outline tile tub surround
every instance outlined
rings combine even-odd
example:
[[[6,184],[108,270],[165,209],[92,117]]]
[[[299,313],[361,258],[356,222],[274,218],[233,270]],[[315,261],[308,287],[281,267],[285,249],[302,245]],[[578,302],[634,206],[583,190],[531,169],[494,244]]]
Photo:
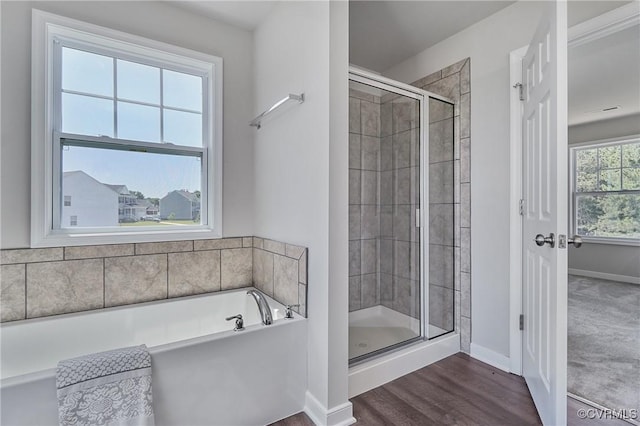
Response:
[[[430,179],[437,181],[453,166],[453,199],[441,197],[430,198],[430,206],[433,212],[430,222],[438,223],[441,230],[453,226],[453,241],[448,240],[449,235],[435,233],[431,242],[430,277],[430,300],[439,305],[444,301],[449,305],[452,293],[455,308],[453,315],[455,330],[461,333],[461,350],[469,354],[471,337],[471,296],[472,273],[470,267],[470,245],[471,233],[470,220],[471,206],[470,107],[470,58],[466,58],[416,81],[412,85],[454,100],[455,105],[453,115],[454,146],[431,146],[430,163],[439,163],[437,169],[431,164]],[[430,136],[452,128],[439,129],[439,123],[444,124],[448,118],[446,111],[441,105],[431,103],[430,126]],[[451,319],[448,313],[431,304],[430,309],[436,316],[438,321],[448,323]],[[449,206],[453,207],[453,224],[442,224],[443,217],[437,216],[444,209],[449,210]],[[450,286],[453,281],[453,294]]]
[[[285,305],[292,305],[299,304],[300,306],[294,310],[306,317],[306,299],[308,250],[302,247],[254,237],[253,252],[253,276],[254,286],[266,294]]]
[[[211,240],[190,240],[166,242],[64,247],[41,249],[22,249],[0,250],[0,321],[5,322],[112,307],[251,286],[255,286],[283,304],[301,304],[295,311],[306,317],[307,248],[257,237],[235,237]]]

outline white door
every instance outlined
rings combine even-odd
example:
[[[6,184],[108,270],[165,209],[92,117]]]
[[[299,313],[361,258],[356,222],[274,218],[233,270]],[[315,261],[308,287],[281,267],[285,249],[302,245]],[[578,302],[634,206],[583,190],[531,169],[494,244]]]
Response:
[[[544,425],[566,425],[567,315],[567,249],[559,241],[567,232],[567,36],[566,1],[545,1],[547,9],[523,60],[524,111],[522,125],[524,218],[523,223],[523,374]],[[533,240],[538,234],[547,238],[547,242]]]

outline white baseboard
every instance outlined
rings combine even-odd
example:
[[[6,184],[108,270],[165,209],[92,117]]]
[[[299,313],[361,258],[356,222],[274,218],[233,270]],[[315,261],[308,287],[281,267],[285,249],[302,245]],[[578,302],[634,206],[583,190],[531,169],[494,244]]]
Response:
[[[316,399],[314,395],[307,390],[305,397],[305,403],[304,412],[308,415],[315,425],[325,425],[326,423],[327,414],[328,410]]]
[[[327,425],[334,426],[347,426],[356,423],[356,420],[353,416],[353,407],[351,402],[348,402],[335,407],[328,411],[327,420]]]
[[[479,345],[471,342],[470,349],[470,356],[476,359],[506,372],[511,372],[510,365],[510,358]]]
[[[353,417],[352,402],[347,402],[328,410],[324,406],[314,395],[307,391],[305,395],[305,404],[304,411],[317,426],[347,426],[356,423],[356,419]]]
[[[627,276],[615,274],[605,273],[594,271],[584,270],[569,268],[568,271],[569,274],[587,277],[596,278],[614,281],[628,283],[636,284],[640,284],[640,277]]]

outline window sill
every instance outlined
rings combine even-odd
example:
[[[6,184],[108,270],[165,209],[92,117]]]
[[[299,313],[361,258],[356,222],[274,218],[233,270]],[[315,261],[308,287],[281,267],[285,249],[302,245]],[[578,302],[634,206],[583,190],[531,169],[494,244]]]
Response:
[[[30,248],[60,247],[73,246],[96,245],[131,243],[160,242],[186,240],[209,239],[221,238],[222,236],[219,231],[207,228],[199,228],[195,229],[185,230],[184,229],[172,231],[167,230],[155,231],[147,230],[139,232],[134,231],[105,233],[51,233],[39,239],[32,240]]]

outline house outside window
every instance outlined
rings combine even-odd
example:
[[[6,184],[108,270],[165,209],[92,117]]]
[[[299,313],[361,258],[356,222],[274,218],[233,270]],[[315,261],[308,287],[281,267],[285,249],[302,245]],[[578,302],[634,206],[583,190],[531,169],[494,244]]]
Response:
[[[70,217],[70,226],[77,226],[77,216],[75,215],[71,216]]]
[[[74,244],[151,241],[221,237],[221,188],[222,59],[34,10],[33,47],[37,60],[33,62],[34,104],[44,104],[47,113],[34,118],[33,154],[42,167],[32,169],[32,203],[43,208],[32,219],[32,247]],[[197,213],[171,221],[160,221],[160,199],[176,191],[186,194],[197,194]],[[77,225],[78,215],[83,216],[82,226]],[[38,84],[50,80],[50,85]]]
[[[571,166],[572,224],[573,232],[588,241],[627,244],[635,244],[640,242],[640,137],[620,139],[582,144],[570,147],[572,167]]]

